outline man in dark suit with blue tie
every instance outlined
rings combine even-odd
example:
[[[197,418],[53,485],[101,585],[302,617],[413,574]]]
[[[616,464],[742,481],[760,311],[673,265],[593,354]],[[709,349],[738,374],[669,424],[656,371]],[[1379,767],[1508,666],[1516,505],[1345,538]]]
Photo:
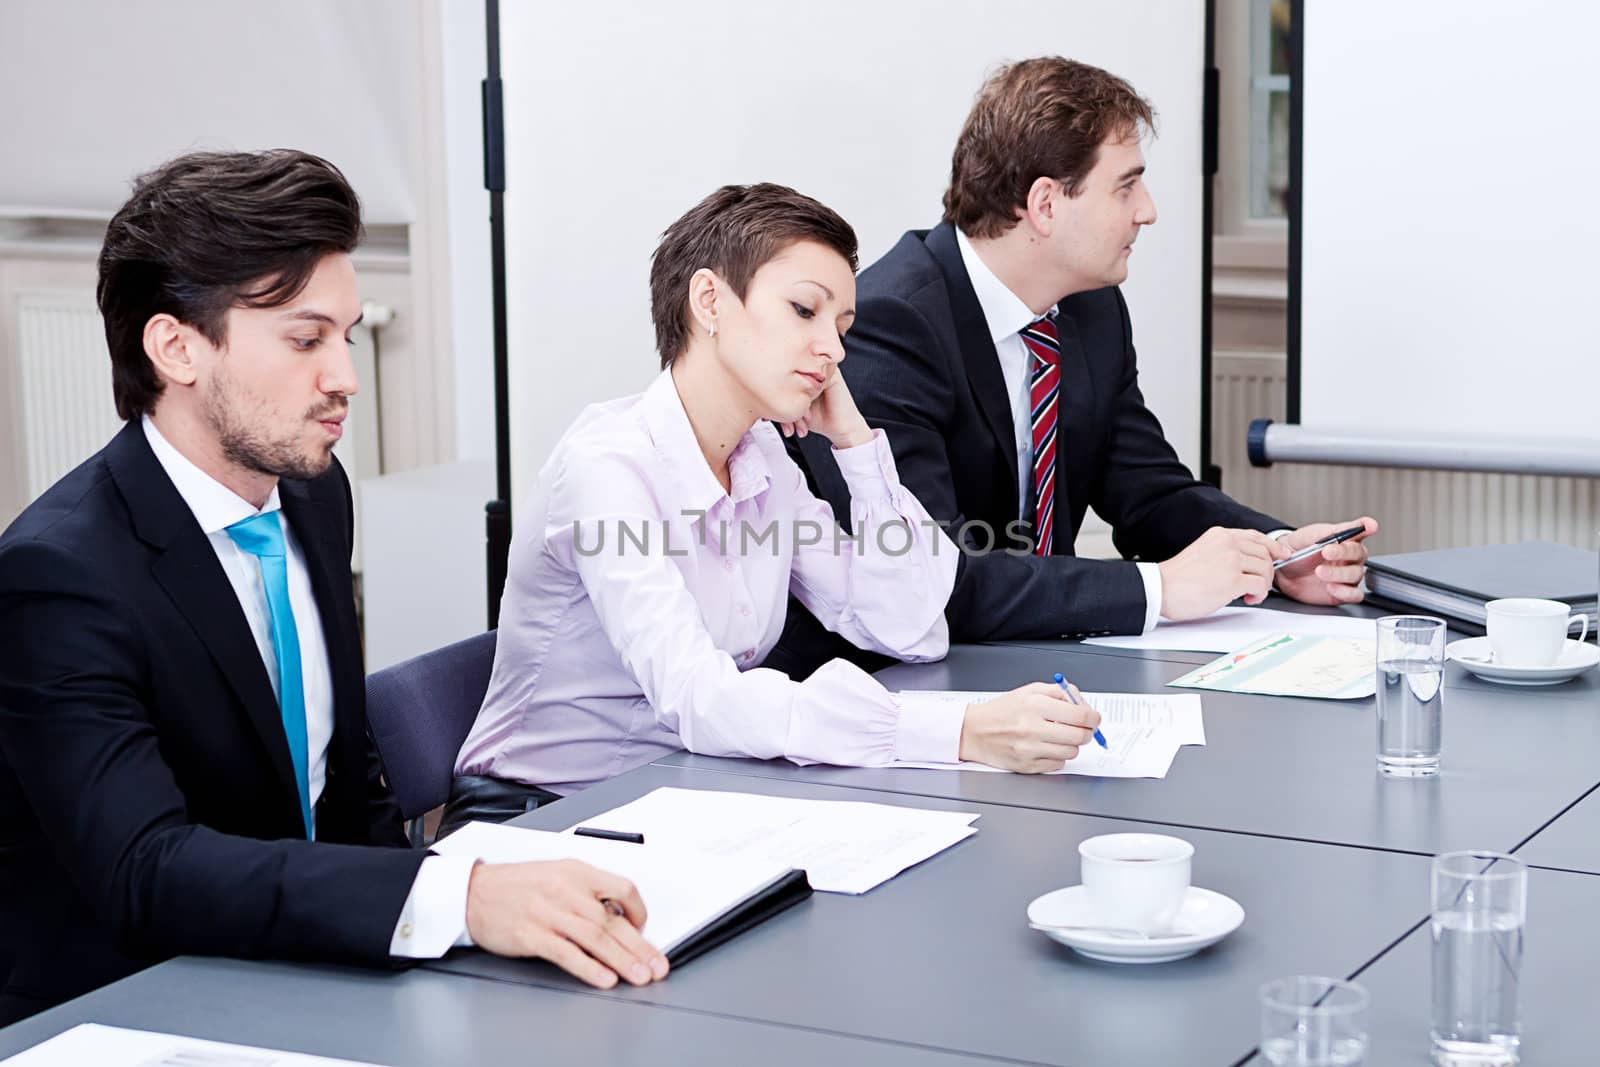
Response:
[[[410,850],[365,722],[362,658],[351,577],[352,503],[349,482],[332,453],[357,384],[348,348],[361,311],[350,254],[363,235],[357,196],[332,164],[300,152],[190,154],[144,176],[109,225],[100,257],[97,295],[111,353],[116,406],[127,424],[108,445],[34,501],[0,537],[0,1025],[179,953],[383,963],[437,955],[466,942],[503,954],[545,957],[598,986],[665,975],[667,962],[639,936],[644,907],[627,881],[580,864],[487,865]]]
[[[1119,290],[1138,233],[1157,219],[1139,143],[1154,118],[1148,104],[1123,80],[1091,66],[1051,56],[1004,66],[985,83],[957,141],[942,223],[930,230],[910,232],[859,278],[856,319],[840,369],[867,420],[888,435],[902,481],[963,548],[962,564],[947,611],[953,641],[1143,632],[1163,617],[1178,620],[1205,615],[1237,598],[1259,603],[1272,588],[1309,604],[1358,602],[1366,549],[1355,539],[1274,572],[1273,562],[1345,525],[1378,526],[1370,519],[1292,529],[1200,482],[1181,464],[1140,394],[1128,308]],[[848,494],[825,444],[813,438],[795,446],[816,488],[842,517],[849,515]],[[815,629],[793,612],[784,642],[767,663],[802,672],[821,654]],[[1089,506],[1110,523],[1123,561],[1079,559],[1072,545]]]

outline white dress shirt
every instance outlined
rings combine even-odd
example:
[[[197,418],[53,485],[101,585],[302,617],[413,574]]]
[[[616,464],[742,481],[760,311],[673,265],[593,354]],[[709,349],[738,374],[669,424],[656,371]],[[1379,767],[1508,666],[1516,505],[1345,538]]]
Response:
[[[162,436],[147,414],[141,424],[154,455],[206,535],[240,603],[276,695],[280,685],[268,606],[259,559],[236,545],[225,528],[250,517],[281,509],[277,486],[259,510],[198,468]],[[333,734],[334,718],[331,672],[324,635],[305,560],[292,526],[280,517],[284,535],[290,604],[299,641],[307,739],[309,799],[313,814],[325,784],[327,750]],[[391,955],[417,958],[438,957],[464,937],[467,882],[474,862],[467,858],[430,856],[424,860],[403,908],[391,944]]]
[[[1033,493],[1033,466],[1029,369],[1030,354],[1019,332],[1038,318],[1028,306],[999,280],[978,255],[965,234],[957,228],[956,237],[962,260],[985,318],[999,361],[1011,403],[1017,455],[1019,519],[1024,517]],[[1146,601],[1143,631],[1150,631],[1159,620],[1162,600],[1162,586],[1159,566],[1153,562],[1136,563],[1143,583]],[[1066,532],[1064,528],[1057,531],[1058,537]],[[1058,433],[1057,441],[1065,439]]]

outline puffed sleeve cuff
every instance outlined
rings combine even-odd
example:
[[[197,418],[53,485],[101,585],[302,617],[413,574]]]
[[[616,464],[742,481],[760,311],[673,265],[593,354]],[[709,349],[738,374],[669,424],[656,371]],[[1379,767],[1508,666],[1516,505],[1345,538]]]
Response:
[[[891,449],[883,430],[874,429],[870,440],[850,448],[833,450],[832,455],[850,490],[852,499],[863,502],[883,503],[893,507],[892,489],[900,484]]]
[[[959,760],[960,739],[967,705],[940,698],[906,694],[890,694],[899,708],[895,736],[895,759],[904,761],[953,763]]]

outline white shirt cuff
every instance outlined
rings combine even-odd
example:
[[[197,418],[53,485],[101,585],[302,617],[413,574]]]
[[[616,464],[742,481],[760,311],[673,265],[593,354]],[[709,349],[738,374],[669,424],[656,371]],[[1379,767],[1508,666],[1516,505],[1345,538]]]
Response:
[[[899,709],[894,742],[894,758],[903,761],[953,763],[959,761],[960,741],[967,706],[939,698],[896,693],[890,693]]]
[[[1269,538],[1276,540],[1293,532],[1291,529],[1278,529],[1268,533]]]
[[[1146,609],[1142,633],[1149,633],[1159,622],[1163,591],[1159,564],[1141,562],[1136,564],[1144,586]]]
[[[391,940],[390,955],[398,957],[423,959],[441,957],[452,947],[473,945],[466,929],[466,903],[470,877],[477,860],[471,857],[430,855],[423,860],[401,912]]]

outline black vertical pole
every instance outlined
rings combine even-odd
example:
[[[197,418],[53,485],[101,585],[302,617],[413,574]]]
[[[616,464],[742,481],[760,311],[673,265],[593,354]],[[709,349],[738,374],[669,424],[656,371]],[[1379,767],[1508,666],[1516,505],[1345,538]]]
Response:
[[[1286,368],[1286,422],[1299,424],[1301,413],[1301,331],[1302,285],[1301,259],[1303,184],[1304,23],[1307,5],[1301,0],[1292,0],[1289,42],[1290,83],[1288,225],[1288,246]]]
[[[1220,489],[1222,472],[1212,461],[1213,361],[1213,319],[1212,315],[1214,186],[1219,164],[1220,80],[1215,57],[1215,0],[1206,0],[1204,21],[1202,167],[1202,269],[1200,358],[1200,451],[1199,478]]]
[[[493,318],[493,343],[496,437],[496,498],[486,504],[487,627],[494,630],[498,624],[501,597],[506,581],[511,532],[511,469],[504,214],[504,134],[502,84],[500,76],[499,22],[499,0],[486,0],[487,75],[482,84],[484,163],[484,184],[489,193]]]

